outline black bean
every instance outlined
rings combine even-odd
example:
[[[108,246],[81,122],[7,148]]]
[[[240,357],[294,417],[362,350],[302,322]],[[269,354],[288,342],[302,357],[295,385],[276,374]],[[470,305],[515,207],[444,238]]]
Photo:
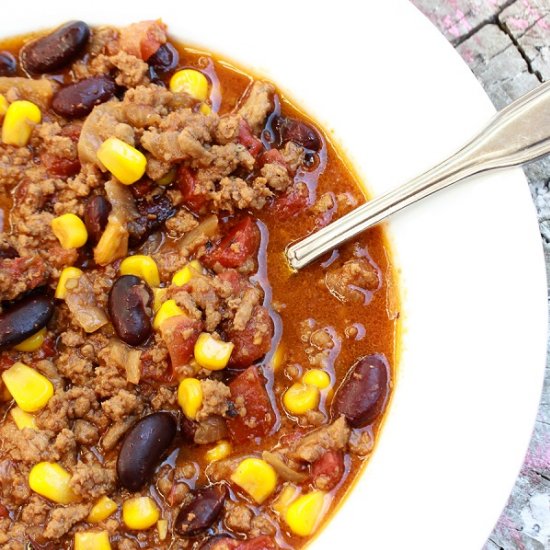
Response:
[[[273,129],[278,134],[280,144],[291,141],[312,151],[320,151],[322,144],[321,139],[317,131],[310,125],[302,121],[291,118],[280,116],[273,123]]]
[[[101,195],[96,195],[89,198],[86,203],[84,215],[84,221],[90,238],[92,242],[97,243],[100,239],[103,232],[107,224],[109,215],[111,210],[111,205],[105,197]]]
[[[70,64],[84,49],[90,37],[90,30],[87,24],[81,21],[73,21],[65,24],[49,34],[26,44],[22,49],[20,55],[21,62],[26,71],[32,73],[49,73],[63,68]]]
[[[157,75],[162,75],[176,68],[179,62],[179,54],[176,48],[171,44],[167,42],[159,47],[155,54],[148,59],[147,62]]]
[[[135,200],[136,207],[140,215],[129,227],[130,235],[130,246],[135,247],[142,243],[151,233],[162,227],[166,220],[175,215],[176,209],[167,195],[163,194],[150,197],[148,196],[137,196]]]
[[[12,76],[16,74],[17,68],[17,62],[14,56],[10,52],[4,51],[0,51],[0,76]]]
[[[6,307],[0,315],[0,349],[4,349],[16,345],[32,335],[45,326],[52,316],[54,309],[54,301],[51,295],[38,291],[14,303],[13,305]]]
[[[228,493],[226,486],[222,485],[214,485],[195,491],[193,500],[184,506],[179,512],[174,525],[176,532],[184,536],[195,536],[199,534],[210,527],[219,516]]]
[[[177,423],[174,416],[167,412],[156,412],[141,419],[134,425],[126,435],[121,446],[117,462],[117,473],[120,484],[130,491],[139,491],[152,477],[155,470],[168,450],[174,439],[177,431]]]
[[[123,275],[114,283],[109,295],[108,306],[110,317],[117,335],[126,343],[133,346],[141,345],[151,334],[152,330],[151,315],[152,293],[149,287],[138,277],[131,275]]]
[[[19,255],[16,249],[10,245],[6,245],[5,247],[1,248],[0,249],[0,259],[11,259],[19,257]]]
[[[352,427],[357,428],[363,427],[373,422],[383,411],[387,403],[390,387],[390,370],[386,359],[381,353],[360,358],[352,367],[334,395],[332,403],[332,412],[334,416],[344,415]]]
[[[116,89],[115,81],[109,76],[99,76],[82,80],[62,88],[53,96],[52,105],[52,109],[61,116],[68,118],[77,118],[86,116],[92,111],[93,107],[109,100],[114,96]]]

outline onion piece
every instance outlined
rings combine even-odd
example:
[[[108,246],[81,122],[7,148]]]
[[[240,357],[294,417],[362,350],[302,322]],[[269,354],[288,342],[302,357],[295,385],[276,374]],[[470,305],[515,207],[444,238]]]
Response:
[[[112,360],[120,367],[126,370],[126,378],[128,382],[136,385],[140,382],[141,374],[141,351],[136,349],[132,349],[118,339],[113,339],[110,343],[110,355]]]
[[[212,214],[202,220],[197,227],[186,233],[179,243],[180,249],[187,251],[188,253],[192,252],[201,245],[205,243],[208,239],[216,234],[218,226],[218,219],[216,215]]]
[[[87,333],[92,333],[108,323],[108,318],[103,309],[98,306],[97,304],[92,285],[87,275],[79,276],[78,283],[74,288],[68,289],[65,301],[68,307],[76,321]]]
[[[23,77],[0,77],[0,93],[5,94],[11,89],[15,89],[20,98],[31,101],[37,105],[42,109],[45,110],[49,107],[51,99],[54,93],[60,86],[53,81],[48,79],[31,79]]]
[[[266,451],[263,451],[262,456],[263,460],[270,464],[276,471],[279,476],[285,480],[300,483],[304,481],[308,478],[308,474],[296,471],[291,468],[282,460],[278,454]]]

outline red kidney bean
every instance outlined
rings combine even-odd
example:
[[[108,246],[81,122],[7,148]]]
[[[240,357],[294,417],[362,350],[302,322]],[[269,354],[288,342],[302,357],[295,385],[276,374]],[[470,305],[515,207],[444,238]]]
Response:
[[[360,358],[352,367],[334,395],[332,403],[332,412],[334,416],[344,415],[352,427],[357,428],[366,426],[374,421],[383,411],[387,403],[390,387],[390,370],[386,358],[380,354],[375,354]]]
[[[19,300],[9,307],[5,308],[0,315],[0,349],[11,347],[21,342],[45,326],[52,316],[54,309],[54,301],[52,296],[46,293],[40,294],[35,293]]]
[[[178,514],[174,526],[177,533],[184,536],[195,536],[210,527],[219,516],[228,493],[226,485],[212,485],[212,486],[200,489],[194,493],[194,499],[183,507]]]
[[[11,53],[3,50],[0,54],[0,76],[12,76],[16,74],[17,68],[17,62],[15,58]]]
[[[78,118],[83,117],[89,114],[95,106],[105,102],[112,98],[116,91],[116,85],[114,80],[109,76],[99,76],[85,79],[61,88],[53,97],[52,102],[52,109],[58,114],[66,118]]]
[[[161,75],[175,69],[179,62],[179,54],[176,48],[171,44],[167,42],[159,47],[157,51],[147,60],[148,65],[153,68],[157,75]]]
[[[88,41],[90,36],[90,30],[87,24],[81,21],[72,21],[65,24],[49,34],[26,44],[22,49],[20,55],[21,63],[26,70],[31,73],[49,73],[65,67],[69,64],[82,52]]]
[[[149,287],[138,277],[131,275],[125,275],[118,278],[111,289],[109,296],[108,305],[109,312],[115,331],[120,338],[129,345],[136,346],[141,344],[148,339],[152,331],[151,315],[152,293]]]
[[[322,144],[321,139],[317,131],[310,125],[304,122],[282,116],[274,121],[273,125],[274,129],[278,134],[282,143],[292,141],[302,146],[307,149],[315,151],[320,151]]]
[[[130,491],[136,491],[142,488],[152,477],[156,468],[164,457],[175,437],[177,430],[177,423],[175,417],[167,412],[156,412],[142,418],[134,425],[126,435],[121,446],[117,462],[117,473],[120,484]]]
[[[92,242],[97,243],[99,240],[107,224],[109,215],[111,210],[111,205],[105,197],[101,195],[96,195],[89,198],[86,203],[84,215],[84,221]]]

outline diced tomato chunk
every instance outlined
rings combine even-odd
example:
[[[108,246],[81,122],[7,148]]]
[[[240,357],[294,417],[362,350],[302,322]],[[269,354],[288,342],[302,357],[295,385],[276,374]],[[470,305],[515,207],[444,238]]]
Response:
[[[339,482],[344,474],[345,468],[343,455],[341,451],[328,450],[318,459],[312,464],[312,470],[311,470],[313,481],[316,487],[325,491],[329,491],[335,487]]]
[[[201,550],[276,550],[277,547],[274,541],[269,537],[264,535],[248,540],[242,541],[225,536],[216,536],[206,542],[201,548]]]
[[[45,338],[45,339],[39,351],[40,356],[45,358],[52,357],[56,355],[56,341],[54,337],[49,336]]]
[[[183,314],[166,319],[162,324],[160,328],[163,340],[165,342],[169,352],[173,368],[177,368],[187,364],[191,359],[193,355],[194,346],[202,329],[202,321],[191,319]]]
[[[238,415],[227,419],[227,425],[232,440],[237,444],[253,438],[267,435],[275,423],[276,418],[265,386],[265,382],[257,366],[252,366],[236,377],[229,385],[232,400],[236,403],[237,407],[244,406],[247,413],[243,416]]]
[[[248,123],[243,119],[241,119],[239,125],[239,132],[238,141],[249,151],[252,156],[256,157],[262,151],[263,147],[261,140],[254,136]]]
[[[268,311],[265,307],[256,305],[252,311],[251,317],[243,331],[228,330],[228,339],[235,345],[230,359],[230,366],[240,368],[247,367],[265,355],[271,347],[271,342],[274,330],[273,323]]]
[[[264,535],[248,540],[241,542],[237,547],[236,545],[236,550],[274,550],[277,548],[273,540],[269,537]]]
[[[0,518],[8,517],[9,516],[9,512],[7,508],[4,505],[0,504]]]
[[[260,167],[266,164],[279,164],[287,168],[287,164],[281,152],[277,149],[274,148],[264,152],[261,156],[260,156],[258,160]]]
[[[120,30],[120,46],[126,53],[147,61],[152,55],[156,53],[160,46],[166,43],[167,37],[166,32],[167,26],[161,21],[148,20],[132,24]]]
[[[78,158],[72,159],[55,155],[45,151],[40,156],[41,162],[50,176],[57,177],[65,179],[74,176],[79,173],[81,166],[80,162]]]
[[[217,535],[210,537],[200,546],[200,550],[232,550],[236,548],[240,543],[240,541],[227,536],[221,535]]]
[[[175,182],[182,195],[184,203],[192,210],[198,212],[207,200],[207,197],[201,194],[196,194],[196,180],[194,171],[184,165],[180,165],[178,168]]]
[[[239,296],[248,288],[252,286],[248,279],[241,274],[237,271],[233,269],[227,269],[220,273],[218,277],[221,281],[226,282],[230,285],[232,290],[232,294]]]
[[[76,122],[65,125],[61,130],[60,135],[65,137],[69,137],[73,142],[78,143],[82,129],[82,124],[77,122]]]
[[[167,369],[163,363],[158,363],[155,358],[149,350],[146,350],[141,357],[141,379],[143,380],[159,382],[163,384],[172,384],[174,381],[174,370],[170,364]]]
[[[260,243],[261,237],[259,229],[254,220],[251,216],[246,216],[231,229],[222,239],[219,244],[212,249],[203,257],[203,261],[208,267],[212,267],[217,263],[226,268],[238,268],[248,259],[256,256]]]
[[[9,368],[15,363],[15,360],[11,357],[4,353],[0,356],[0,373]]]
[[[308,205],[309,193],[306,184],[300,184],[292,187],[283,195],[277,198],[273,203],[271,207],[271,212],[275,213],[280,219],[287,219],[296,216],[306,209]]]

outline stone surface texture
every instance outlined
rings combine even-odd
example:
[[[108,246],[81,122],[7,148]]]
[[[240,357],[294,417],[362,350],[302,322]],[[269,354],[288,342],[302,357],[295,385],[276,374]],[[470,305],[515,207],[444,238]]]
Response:
[[[518,97],[550,78],[550,0],[411,0],[440,30],[455,47],[476,75],[497,108],[502,108]],[[550,550],[550,362],[547,361],[545,381],[538,414],[531,442],[521,471],[508,503],[483,550]],[[550,156],[525,168],[534,202],[537,208],[540,229],[545,251],[547,271],[550,275]]]

